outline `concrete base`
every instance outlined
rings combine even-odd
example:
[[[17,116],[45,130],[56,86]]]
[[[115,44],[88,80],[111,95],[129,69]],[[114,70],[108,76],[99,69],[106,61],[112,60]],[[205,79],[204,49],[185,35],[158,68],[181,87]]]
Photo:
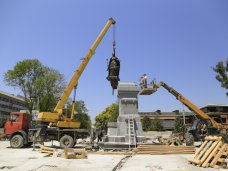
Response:
[[[124,148],[129,147],[129,143],[134,146],[135,144],[134,142],[130,141],[129,134],[129,118],[132,118],[134,123],[134,132],[136,140],[136,143],[140,143],[145,142],[145,138],[143,135],[142,125],[141,122],[140,117],[138,113],[138,93],[141,89],[134,83],[119,83],[118,88],[118,92],[119,112],[119,116],[117,120],[117,122],[114,122],[108,123],[108,130],[107,134],[103,139],[103,143],[100,145],[106,148],[112,148],[110,147],[117,148],[122,147]]]

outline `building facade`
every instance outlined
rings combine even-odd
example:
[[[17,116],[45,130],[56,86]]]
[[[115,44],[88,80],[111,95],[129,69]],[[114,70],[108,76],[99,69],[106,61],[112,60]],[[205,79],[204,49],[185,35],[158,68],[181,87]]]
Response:
[[[181,113],[177,111],[173,111],[175,112],[139,112],[139,114],[141,118],[141,120],[146,116],[147,116],[152,120],[156,118],[154,117],[158,117],[161,121],[162,125],[165,131],[166,130],[173,130],[176,117],[178,115],[182,117],[184,122],[186,126],[191,126],[194,120],[194,116],[192,112],[187,112]]]
[[[206,113],[211,117],[212,117],[219,123],[228,124],[228,105],[211,104],[210,104],[202,107],[201,106],[201,110]]]
[[[173,130],[175,121],[177,115],[179,115],[182,117],[185,124],[188,127],[192,125],[195,119],[195,114],[192,112],[185,112],[183,113],[178,111],[170,112],[162,112],[158,111],[160,112],[139,112],[139,114],[141,118],[141,120],[146,116],[147,116],[152,120],[156,118],[154,117],[158,117],[162,122],[162,123],[164,130]],[[222,123],[224,125],[228,125],[228,105],[210,104],[200,108],[203,112],[207,114],[211,117],[215,119],[218,123]]]
[[[8,118],[10,113],[13,112],[17,112],[21,110],[26,110],[26,105],[25,101],[22,97],[18,96],[15,96],[5,92],[1,91],[0,92],[0,118]]]

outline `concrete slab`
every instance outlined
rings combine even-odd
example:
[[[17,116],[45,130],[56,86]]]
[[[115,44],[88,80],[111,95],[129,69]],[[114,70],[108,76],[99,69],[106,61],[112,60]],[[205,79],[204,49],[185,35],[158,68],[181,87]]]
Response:
[[[75,170],[86,171],[111,171],[119,162],[124,156],[120,155],[88,155],[88,159],[66,159],[58,157],[59,158],[47,157],[47,153],[40,153],[38,148],[34,152],[31,148],[15,149],[9,148],[10,145],[8,141],[0,141],[0,170],[4,170],[19,171],[40,171],[40,170],[44,171],[49,170],[58,171],[62,170],[67,171]],[[51,143],[45,143],[45,145],[51,145]],[[54,145],[57,145],[59,143],[54,142]]]
[[[217,171],[217,169],[209,168],[205,168],[199,167],[189,164],[187,160],[193,155],[191,154],[187,154],[183,155],[136,155],[130,158],[129,159],[123,166],[121,169],[121,171]],[[227,171],[227,169],[220,169],[220,171]]]
[[[37,148],[36,151],[32,151],[32,148],[15,149],[9,148],[10,145],[8,141],[0,141],[0,170],[21,171],[72,171],[76,170],[83,171],[112,171],[116,166],[125,156],[123,155],[108,155],[88,154],[88,159],[70,159],[47,157],[46,153],[40,153]],[[136,155],[129,158],[118,171],[193,171],[217,171],[217,169],[207,168],[202,168],[192,165],[188,163],[187,159],[193,155],[184,155]],[[221,169],[218,171],[227,171],[227,169]],[[50,141],[49,143],[45,143],[45,145],[51,145]],[[54,145],[58,145],[58,143],[54,141]]]

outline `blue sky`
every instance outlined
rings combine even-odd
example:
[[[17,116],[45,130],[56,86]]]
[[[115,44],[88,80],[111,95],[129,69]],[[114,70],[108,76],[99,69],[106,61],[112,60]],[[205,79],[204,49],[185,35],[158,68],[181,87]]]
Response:
[[[199,107],[208,104],[227,104],[227,98],[225,92],[215,78],[215,74],[211,68],[219,61],[225,61],[228,56],[228,0],[193,0],[189,1],[185,0],[145,0],[125,1],[117,0],[113,1],[101,0],[94,1],[82,0],[47,0],[27,1],[23,0],[17,1],[1,0],[0,5],[0,89],[9,93],[16,94],[21,92],[7,86],[3,81],[3,75],[8,69],[12,69],[16,62],[30,58],[37,58],[45,65],[58,70],[69,80],[85,55],[93,42],[109,18],[113,17],[116,21],[116,32],[117,54],[121,61],[121,68],[120,77],[122,82],[137,82],[142,74],[147,73],[149,80],[156,77],[157,81],[163,81],[181,93]],[[77,98],[85,101],[90,114],[92,118],[106,107],[117,100],[116,93],[113,97],[110,85],[106,78],[106,59],[112,55],[112,29],[110,29],[98,47],[96,52],[84,72],[79,82]],[[162,111],[172,111],[176,109],[182,109],[182,104],[165,90],[161,88],[158,92],[150,96],[139,97],[139,111],[154,111],[158,109]]]

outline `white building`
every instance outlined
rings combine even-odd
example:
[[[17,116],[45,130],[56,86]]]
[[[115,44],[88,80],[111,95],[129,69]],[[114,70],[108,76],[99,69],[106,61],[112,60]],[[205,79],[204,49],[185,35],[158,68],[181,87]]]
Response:
[[[4,92],[0,90],[0,118],[7,118],[11,112],[17,112],[21,110],[26,110],[26,104],[24,99],[18,96],[15,96],[11,94]]]

